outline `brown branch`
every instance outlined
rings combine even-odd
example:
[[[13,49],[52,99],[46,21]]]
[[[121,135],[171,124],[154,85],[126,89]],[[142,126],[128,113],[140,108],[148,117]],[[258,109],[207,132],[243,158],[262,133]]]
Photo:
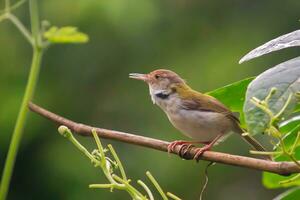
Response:
[[[123,132],[94,127],[87,125],[75,122],[60,116],[49,111],[31,102],[29,105],[30,110],[60,125],[64,125],[79,134],[83,136],[92,136],[91,130],[95,128],[98,134],[101,138],[105,138],[119,141],[137,145],[158,150],[162,151],[167,152],[167,147],[170,143],[165,141]],[[209,151],[205,151],[200,159],[210,161],[231,165],[275,173],[278,174],[284,174],[299,173],[300,169],[292,162],[277,162],[265,160],[242,156],[234,155],[224,153]],[[193,148],[183,157],[186,159],[191,159],[195,154],[197,148]],[[176,147],[173,153],[177,155],[180,147]]]

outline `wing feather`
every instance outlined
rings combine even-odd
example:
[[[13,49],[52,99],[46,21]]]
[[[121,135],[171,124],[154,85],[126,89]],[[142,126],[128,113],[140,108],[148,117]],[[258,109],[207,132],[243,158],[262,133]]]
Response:
[[[222,103],[213,97],[211,96],[195,92],[192,96],[192,99],[191,97],[182,99],[182,108],[188,110],[195,110],[211,112],[221,113],[225,115],[235,123],[237,133],[238,133],[255,149],[259,151],[265,151],[264,147],[257,141],[252,137],[249,135],[242,136],[242,133],[244,133],[244,131],[239,125],[240,122],[237,116],[232,112]],[[270,160],[270,156],[264,156],[264,158]]]
[[[182,108],[188,110],[195,110],[211,112],[221,113],[225,115],[229,118],[238,123],[239,123],[239,121],[238,117],[235,116],[233,112],[232,112],[222,103],[213,97],[208,95],[198,93],[195,95],[191,98],[182,99]]]

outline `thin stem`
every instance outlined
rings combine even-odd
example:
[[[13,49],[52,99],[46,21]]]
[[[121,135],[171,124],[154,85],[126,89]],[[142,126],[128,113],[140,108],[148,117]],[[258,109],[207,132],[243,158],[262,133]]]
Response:
[[[17,154],[22,137],[23,130],[25,125],[26,118],[28,111],[28,106],[27,108],[28,103],[32,100],[38,79],[42,57],[43,52],[41,48],[38,47],[38,43],[36,42],[34,48],[32,61],[29,75],[25,91],[17,119],[14,129],[5,164],[1,181],[0,194],[0,200],[4,200],[6,199],[13,170]],[[38,15],[37,4],[36,0],[30,0],[30,8],[31,23],[34,28],[33,35],[34,40],[38,41],[39,34],[38,22]],[[9,9],[10,5],[10,1],[6,0],[6,9]]]
[[[23,35],[28,42],[33,46],[33,40],[31,34],[27,29],[17,17],[11,14],[8,14],[7,18],[11,20],[11,21],[19,30]]]
[[[201,190],[199,199],[201,200],[203,199],[203,195],[207,187],[209,179],[208,174],[208,169],[211,165],[212,166],[216,164],[214,162],[210,162],[205,168],[205,181],[203,186]]]
[[[154,199],[153,195],[151,191],[145,183],[140,180],[138,180],[137,183],[142,186],[148,195],[150,200],[154,200]]]
[[[31,28],[33,37],[34,45],[37,48],[41,48],[41,41],[40,28],[40,24],[38,10],[37,0],[29,0],[29,5],[31,16],[30,14],[31,22]]]
[[[276,87],[272,87],[265,99],[265,103],[268,104],[269,102],[269,101],[273,95],[277,92],[277,88]]]
[[[63,136],[73,143],[75,146],[76,147],[83,153],[94,163],[99,164],[99,161],[96,159],[94,157],[83,145],[81,145],[73,135],[69,128],[68,128],[65,126],[61,126],[58,128],[58,132]]]
[[[90,183],[89,188],[94,188],[92,189],[97,188],[103,189],[108,188],[113,189],[114,188],[114,184],[91,184]]]
[[[285,145],[285,144],[282,138],[281,137],[277,138],[279,139],[280,147],[281,147],[284,154],[289,155],[289,153],[286,148]]]
[[[113,178],[109,171],[108,172],[107,168],[103,167],[102,169],[105,176],[109,181],[110,182],[115,185],[116,188],[119,189],[124,189],[124,185],[122,184],[117,183]]]
[[[9,14],[14,10],[18,8],[26,2],[28,0],[22,0],[18,1],[14,4],[9,6],[7,10],[6,7],[2,10],[0,12],[2,14]]]
[[[104,174],[109,181],[113,184],[115,188],[122,189],[124,188],[124,185],[120,184],[119,184],[114,180],[109,171],[109,170],[106,165],[102,165],[99,160],[98,160],[82,145],[78,142],[78,141],[73,135],[69,128],[65,126],[61,126],[57,129],[59,133],[70,141],[83,153],[96,165],[94,166],[100,166],[102,169]],[[103,153],[103,150],[102,146],[99,146],[99,151],[102,151]],[[103,160],[105,160],[105,153],[101,158]]]
[[[17,2],[11,6],[10,6],[9,10],[12,11],[18,8],[26,2],[26,0],[21,0]]]
[[[70,129],[66,126],[61,125],[58,129],[58,132],[64,137],[70,141],[94,163],[96,163],[95,167],[100,167],[106,177],[110,183],[108,184],[90,184],[89,187],[92,188],[110,188],[111,190],[114,188],[127,191],[130,196],[134,199],[139,200],[147,200],[147,197],[141,193],[130,184],[130,179],[127,180],[124,169],[115,151],[111,145],[108,146],[113,156],[117,162],[123,178],[116,175],[109,169],[111,169],[110,162],[102,163],[102,160],[110,159],[105,157],[105,152],[101,143],[100,139],[97,134],[96,129],[93,128],[91,131],[97,144],[98,150],[95,150],[97,155],[92,154],[82,145],[80,143],[73,135]],[[150,200],[154,200],[153,196],[150,190],[143,182],[139,180],[138,182],[146,191],[149,196]],[[162,191],[158,184],[149,172],[148,172],[152,178],[151,181],[159,191]],[[94,156],[100,156],[101,160],[100,161]],[[180,198],[178,198],[178,196],[176,200]]]
[[[297,134],[296,138],[291,149],[289,153],[292,154],[294,152],[297,145],[299,141],[300,137],[300,131],[298,131]]]
[[[6,160],[4,168],[1,182],[0,193],[0,200],[5,200],[8,192],[10,182],[17,153],[22,136],[23,131],[25,124],[26,118],[28,111],[27,105],[33,97],[39,73],[41,60],[42,56],[42,51],[36,49],[34,52],[28,80],[25,92],[19,112],[13,133]]]
[[[271,120],[274,116],[272,112],[267,108],[263,105],[259,103],[262,102],[258,99],[254,97],[250,100],[255,106],[256,106],[262,110],[267,114],[268,114]]]
[[[286,109],[290,102],[293,95],[291,92],[290,95],[289,95],[287,100],[284,105],[281,109],[274,117],[275,120],[279,118],[283,113]]]
[[[277,152],[279,151],[275,152],[271,152],[257,151],[252,150],[248,151],[252,154],[259,155],[272,155],[270,156],[274,155],[278,155],[284,153],[282,152]]]
[[[108,147],[114,158],[117,163],[119,169],[121,173],[123,179],[126,180],[127,180],[127,177],[123,166],[117,154],[112,146],[112,145],[109,144]]]
[[[168,200],[168,199],[165,193],[164,193],[162,189],[158,183],[149,171],[147,171],[146,174],[152,183],[160,194],[163,200]]]
[[[292,155],[289,156],[292,161],[300,168],[300,164],[298,160]]]
[[[283,153],[293,161],[300,170],[300,164],[296,158],[287,150],[283,140],[282,137],[277,138],[279,139],[279,142],[282,149]]]
[[[116,185],[119,189],[124,187],[122,185],[117,183],[113,178],[110,172],[109,166],[107,166],[106,156],[105,155],[104,150],[99,138],[95,129],[92,129],[92,134],[95,140],[98,150],[100,154],[101,163],[101,167],[103,171],[103,172],[106,177],[111,183]]]
[[[10,0],[5,0],[5,12],[7,12],[7,14],[10,10]]]
[[[117,181],[126,186],[122,189],[128,190],[127,191],[135,197],[139,199],[146,199],[141,193],[132,186],[129,183],[118,176],[114,174],[111,176]]]
[[[94,138],[100,154],[101,160],[101,164],[104,166],[102,167],[106,167],[106,160],[105,155],[102,144],[101,143],[99,138],[95,129],[93,129],[92,132]]]
[[[283,139],[280,137],[278,137],[280,145],[280,146],[282,149],[283,153],[290,157],[290,155],[285,146]]]
[[[167,191],[167,196],[171,198],[172,199],[176,200],[180,200],[182,199],[178,197],[172,193],[168,192]]]
[[[289,179],[285,180],[279,182],[279,184],[286,184],[294,181],[298,179],[299,177],[300,179],[300,174],[298,174]]]

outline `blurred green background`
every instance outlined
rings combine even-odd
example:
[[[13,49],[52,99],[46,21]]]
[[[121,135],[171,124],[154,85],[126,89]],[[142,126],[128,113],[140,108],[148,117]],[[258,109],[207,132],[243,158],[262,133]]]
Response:
[[[299,19],[300,1],[292,0],[281,1],[237,0],[224,1],[210,0],[111,0],[107,1],[87,0],[45,0],[39,2],[41,19],[47,19],[51,24],[59,26],[74,25],[90,36],[90,42],[83,45],[59,45],[51,47],[45,54],[34,102],[64,116],[80,122],[105,128],[124,131],[166,140],[186,139],[171,126],[163,112],[151,102],[146,84],[128,79],[129,72],[148,72],[158,68],[167,68],[175,71],[188,81],[193,88],[203,92],[212,90],[238,80],[255,75],[274,65],[299,55],[299,49],[288,49],[238,66],[238,60],[251,49],[271,39],[300,27]],[[88,188],[89,183],[104,183],[105,179],[75,147],[57,133],[56,125],[30,112],[16,164],[8,199],[79,199],[130,199],[126,193],[116,191],[112,194],[107,190],[93,190]],[[11,23],[5,21],[0,24],[0,169],[2,173],[6,154],[27,78],[31,59],[31,48]],[[173,192],[184,199],[198,199],[201,188],[204,182],[204,169],[206,162],[181,161],[177,156],[169,156],[165,153],[117,142],[102,140],[105,144],[112,143],[124,164],[130,178],[146,180],[145,171],[150,170],[165,190]],[[261,172],[218,164],[209,169],[210,179],[204,199],[222,200],[227,199],[271,199],[283,190],[266,190],[261,183]],[[233,136],[214,149],[247,156],[249,148],[238,136]],[[25,24],[29,24],[27,4],[15,12]],[[91,138],[76,137],[92,150],[95,145]]]

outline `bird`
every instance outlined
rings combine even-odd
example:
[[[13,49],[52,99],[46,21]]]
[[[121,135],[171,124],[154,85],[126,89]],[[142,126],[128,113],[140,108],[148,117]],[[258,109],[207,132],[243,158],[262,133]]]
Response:
[[[165,69],[157,69],[147,74],[135,73],[130,73],[129,78],[143,81],[148,84],[150,95],[153,103],[160,107],[164,111],[172,125],[184,135],[191,139],[191,141],[179,140],[175,140],[168,145],[168,152],[174,152],[176,146],[181,145],[179,152],[179,155],[185,154],[189,148],[195,144],[204,144],[204,147],[198,148],[193,158],[194,159],[198,160],[204,152],[210,150],[215,145],[227,138],[232,133],[237,133],[257,151],[265,151],[265,149],[258,141],[248,134],[245,134],[245,130],[241,128],[239,119],[233,112],[217,99],[211,96],[192,89],[186,82],[186,81],[173,71]]]

